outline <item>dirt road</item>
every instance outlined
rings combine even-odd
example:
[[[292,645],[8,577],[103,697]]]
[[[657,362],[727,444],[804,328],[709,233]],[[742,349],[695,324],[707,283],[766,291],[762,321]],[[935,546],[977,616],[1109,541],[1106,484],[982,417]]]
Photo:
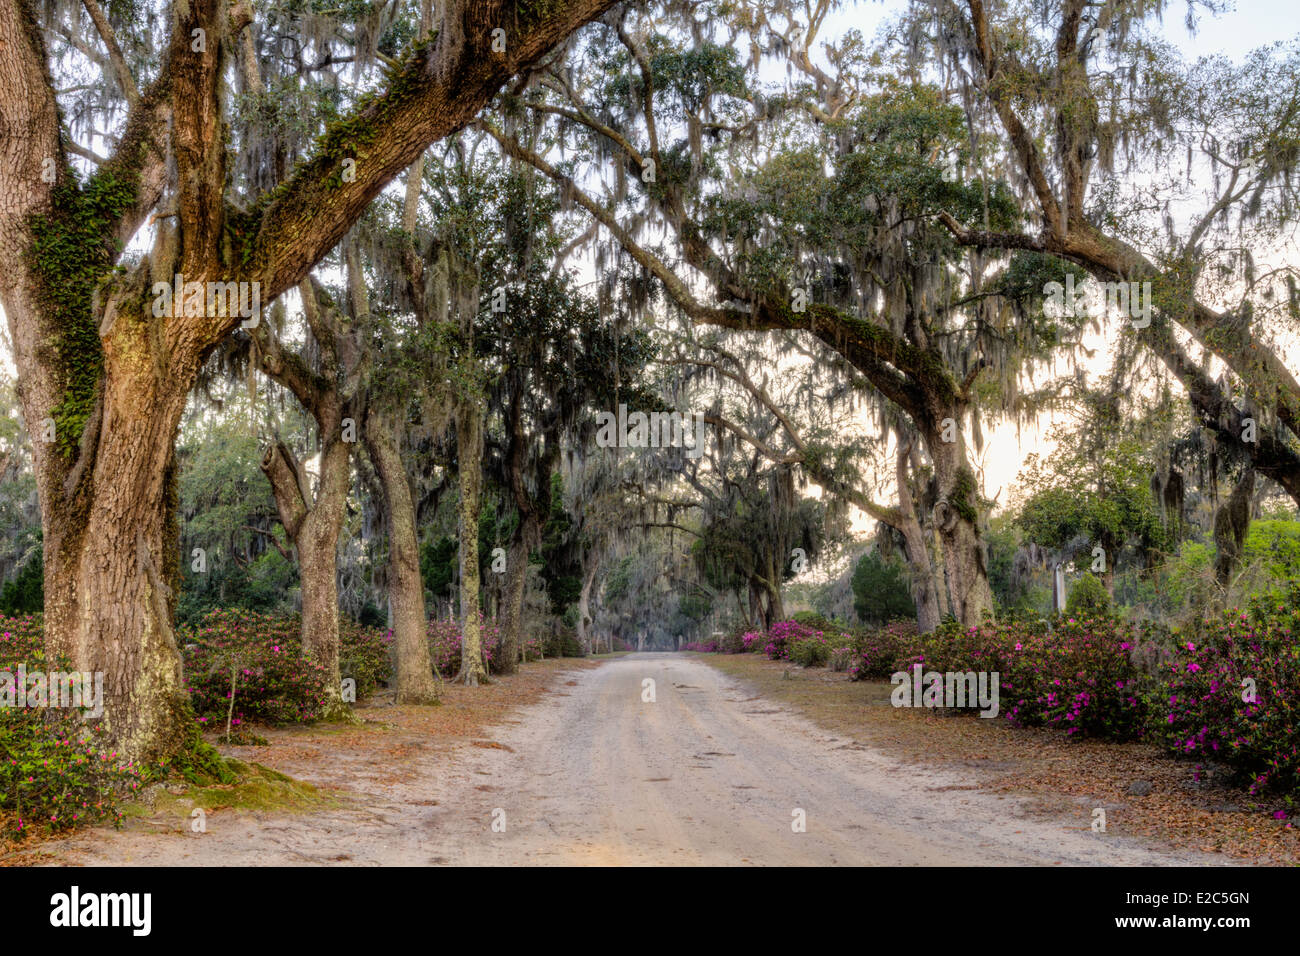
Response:
[[[1086,811],[1069,820],[1046,822],[1023,815],[1015,799],[977,792],[967,776],[906,765],[828,733],[759,697],[698,659],[670,654],[636,654],[565,676],[561,692],[522,712],[491,736],[502,748],[465,746],[453,754],[416,754],[409,780],[385,786],[375,774],[351,783],[363,794],[355,807],[303,815],[212,814],[205,834],[96,831],[62,843],[59,854],[68,862],[160,864],[762,864],[983,865],[1016,864],[1219,864],[1222,857],[1147,849],[1117,835],[1090,832]],[[803,818],[804,833],[791,826]]]

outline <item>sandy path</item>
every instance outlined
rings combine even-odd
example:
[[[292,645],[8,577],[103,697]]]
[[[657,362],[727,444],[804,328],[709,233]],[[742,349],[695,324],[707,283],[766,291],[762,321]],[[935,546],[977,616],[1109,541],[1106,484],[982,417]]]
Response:
[[[509,750],[462,746],[453,756],[416,753],[408,781],[385,785],[380,774],[345,781],[362,793],[359,807],[302,815],[211,814],[207,834],[94,831],[46,848],[69,862],[214,865],[303,864],[833,864],[910,865],[1087,864],[1223,865],[1223,857],[1148,849],[1114,834],[1094,834],[1078,819],[1050,821],[1025,816],[1014,798],[977,792],[969,774],[919,769],[831,735],[695,659],[671,654],[638,654],[607,662],[597,669],[565,674],[571,686],[520,713],[491,736]],[[655,680],[655,703],[641,701],[645,678]],[[792,832],[795,808],[806,815],[806,832]]]

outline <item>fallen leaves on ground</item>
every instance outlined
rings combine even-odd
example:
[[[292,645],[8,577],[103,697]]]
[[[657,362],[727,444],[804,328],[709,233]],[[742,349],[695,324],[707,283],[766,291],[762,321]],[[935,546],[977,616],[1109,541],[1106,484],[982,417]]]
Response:
[[[1082,828],[1090,826],[1093,808],[1106,809],[1108,830],[1262,864],[1289,865],[1300,863],[1300,829],[1270,816],[1284,805],[1277,798],[1252,798],[1246,791],[1206,778],[1195,780],[1195,765],[1173,759],[1153,745],[1077,739],[1047,728],[1014,728],[1005,720],[890,706],[891,685],[885,682],[849,682],[845,675],[823,668],[801,669],[753,655],[699,654],[699,659],[751,684],[768,699],[788,704],[824,729],[907,761],[974,771],[983,790],[1030,798],[1025,811],[1042,816],[1074,815]],[[1140,796],[1125,792],[1136,781],[1150,783],[1150,792]]]

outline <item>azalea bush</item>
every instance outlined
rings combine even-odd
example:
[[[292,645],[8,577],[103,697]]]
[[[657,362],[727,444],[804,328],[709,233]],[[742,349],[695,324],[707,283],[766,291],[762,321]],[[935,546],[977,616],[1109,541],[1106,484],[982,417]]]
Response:
[[[918,629],[915,621],[897,621],[880,628],[857,634],[854,642],[855,656],[847,671],[851,680],[887,679],[898,670],[901,659],[917,645]]]
[[[789,659],[794,663],[803,667],[825,666],[830,658],[832,650],[831,640],[821,631],[815,631],[808,636],[797,638],[789,642]]]
[[[828,663],[829,668],[834,672],[845,672],[849,670],[854,660],[855,650],[850,646],[843,646],[832,650]]]
[[[437,674],[444,679],[454,678],[461,668],[463,633],[458,621],[433,620],[429,622],[427,631],[431,658]],[[486,667],[491,672],[498,671],[500,664],[501,628],[495,620],[484,616],[480,613],[480,643]],[[535,660],[541,658],[544,651],[552,656],[561,656],[549,649],[545,640],[535,635],[523,637],[522,652],[525,660]]]
[[[1148,715],[1145,700],[1150,681],[1133,652],[1137,642],[1134,628],[1112,618],[1066,618],[1053,631],[1036,633],[1022,626],[1002,629],[1003,644],[990,653],[1000,652],[1001,694],[1007,719],[1020,726],[1046,725],[1068,732],[1120,741],[1140,739],[1145,735]],[[983,666],[972,669],[995,669]]]
[[[53,708],[0,707],[0,809],[4,810],[6,836],[20,837],[34,830],[60,831],[84,824],[109,822],[118,825],[123,818],[118,803],[141,786],[141,769],[122,760],[99,740],[100,732],[94,722],[83,722],[78,711]],[[37,666],[38,661],[27,661],[29,667]]]
[[[86,823],[121,823],[119,800],[140,788],[141,769],[118,758],[116,752],[102,744],[100,726],[95,720],[83,721],[81,711],[50,707],[0,706],[0,812],[6,837],[19,838],[36,830],[61,831]],[[24,664],[28,672],[69,671],[66,661],[47,667],[43,647],[42,616],[36,614],[13,617],[0,616],[0,668],[16,675],[18,664]]]
[[[792,620],[785,620],[776,623],[769,629],[763,649],[767,657],[774,660],[790,660],[791,645],[796,642],[805,641],[820,632]]]
[[[229,710],[233,668],[235,688],[234,726],[253,720],[270,723],[312,722],[323,714],[328,678],[324,666],[304,660],[300,640],[300,619],[296,616],[262,614],[242,609],[220,609],[206,613],[195,626],[178,628],[178,642],[183,649],[184,673],[196,716],[207,727],[223,726]]]
[[[721,652],[721,645],[717,640],[712,639],[701,642],[690,642],[684,643],[680,648],[685,651],[707,653],[716,653]]]
[[[1247,610],[1233,610],[1214,620],[1207,620],[1187,640],[1180,640],[1153,697],[1154,727],[1165,745],[1177,755],[1225,764],[1249,785],[1251,793],[1274,789],[1300,799],[1300,609],[1293,605],[1260,605]]]

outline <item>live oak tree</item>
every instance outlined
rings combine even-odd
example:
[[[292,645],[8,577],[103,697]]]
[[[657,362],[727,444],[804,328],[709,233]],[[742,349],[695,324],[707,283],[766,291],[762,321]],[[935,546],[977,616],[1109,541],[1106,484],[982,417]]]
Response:
[[[407,45],[382,77],[371,63],[373,90],[328,128],[272,188],[236,186],[228,175],[232,50],[254,21],[249,5],[212,0],[173,4],[160,19],[162,43],[144,43],[145,18],[102,20],[89,47],[106,66],[100,81],[121,91],[104,158],[83,181],[68,160],[95,151],[71,139],[62,120],[48,38],[56,26],[28,0],[0,0],[0,115],[6,129],[25,131],[0,142],[0,297],[8,318],[28,428],[53,420],[57,440],[33,443],[44,532],[47,650],[68,656],[78,669],[105,672],[106,723],[122,754],[140,760],[171,753],[186,739],[187,708],[171,624],[176,578],[175,437],[188,394],[208,353],[246,317],[203,301],[208,282],[254,282],[264,304],[297,285],[335,245],[379,192],[430,144],[464,126],[504,83],[535,62],[580,25],[612,5],[612,0],[577,0],[568,3],[453,0],[443,5],[429,41]],[[170,316],[153,314],[153,286],[181,275],[188,291]],[[136,74],[117,37],[162,52]],[[155,212],[143,257],[124,258],[121,250]],[[70,32],[88,36],[80,22]]]
[[[909,34],[916,59],[941,68],[954,95],[966,103],[972,141],[983,144],[974,168],[1006,171],[1030,219],[1020,230],[962,223],[959,215],[939,214],[958,241],[991,253],[1029,249],[1082,268],[1101,282],[1151,283],[1154,314],[1126,324],[1183,386],[1203,428],[1251,463],[1240,479],[1247,498],[1256,473],[1274,480],[1300,503],[1300,383],[1285,363],[1280,334],[1300,317],[1300,285],[1293,265],[1264,266],[1267,255],[1294,234],[1300,134],[1300,52],[1293,43],[1259,49],[1238,66],[1218,57],[1185,64],[1149,27],[1168,6],[1160,0],[1125,0],[1098,5],[1081,0],[945,0],[915,7]]]
[[[965,147],[962,111],[917,77],[899,83],[868,63],[858,36],[828,50],[835,74],[816,66],[808,51],[819,26],[834,3],[808,5],[801,23],[788,4],[660,5],[653,24],[630,13],[571,50],[568,64],[544,70],[518,102],[535,123],[515,134],[487,126],[509,152],[552,177],[695,323],[748,331],[797,330],[843,356],[906,421],[933,474],[933,513],[939,531],[952,613],[969,626],[993,610],[981,531],[983,510],[967,432],[980,444],[981,415],[1030,415],[1037,397],[1025,384],[1034,363],[1073,343],[1075,330],[1042,321],[1041,308],[1024,308],[1007,283],[1042,270],[1039,258],[999,263],[961,249],[938,223],[941,211],[968,223],[994,222],[1010,229],[1019,216],[1004,185],[954,181],[944,166]],[[753,78],[765,49],[788,62],[804,82],[789,91],[765,94]],[[670,253],[644,238],[651,226],[664,227],[673,241]],[[736,54],[737,39],[752,39],[754,55],[747,66]],[[729,30],[730,46],[713,38]],[[713,302],[696,293],[702,281]],[[562,148],[567,160],[548,159]]]
[[[350,308],[343,306],[311,276],[299,284],[303,313],[317,360],[309,363],[299,354],[284,349],[272,328],[273,322],[261,322],[251,330],[252,363],[293,393],[315,422],[318,463],[315,482],[288,444],[278,438],[268,443],[260,465],[273,491],[281,522],[295,550],[300,570],[302,647],[305,658],[323,667],[326,680],[326,719],[346,717],[348,710],[343,700],[339,667],[338,546],[352,474],[352,458],[364,418],[366,387],[370,372],[369,353],[360,345],[353,321],[364,323],[370,308],[356,255],[346,256]]]
[[[706,341],[694,342],[698,355],[677,360],[714,371],[719,378],[738,385],[758,407],[761,417],[770,417],[780,427],[764,426],[762,438],[757,428],[746,428],[721,414],[709,413],[704,420],[749,443],[772,463],[797,466],[834,498],[855,506],[898,536],[908,565],[910,586],[920,632],[929,634],[942,622],[940,573],[929,548],[927,529],[915,501],[919,467],[916,441],[901,421],[894,421],[890,430],[894,436],[894,490],[898,500],[896,505],[880,504],[863,478],[867,465],[876,458],[885,442],[864,441],[855,431],[852,414],[859,409],[855,399],[864,384],[859,377],[850,374],[839,380],[819,381],[815,365],[805,366],[802,376],[785,369],[778,378],[788,380],[783,397],[774,397],[769,386],[755,380],[755,370],[766,364],[767,356]]]

